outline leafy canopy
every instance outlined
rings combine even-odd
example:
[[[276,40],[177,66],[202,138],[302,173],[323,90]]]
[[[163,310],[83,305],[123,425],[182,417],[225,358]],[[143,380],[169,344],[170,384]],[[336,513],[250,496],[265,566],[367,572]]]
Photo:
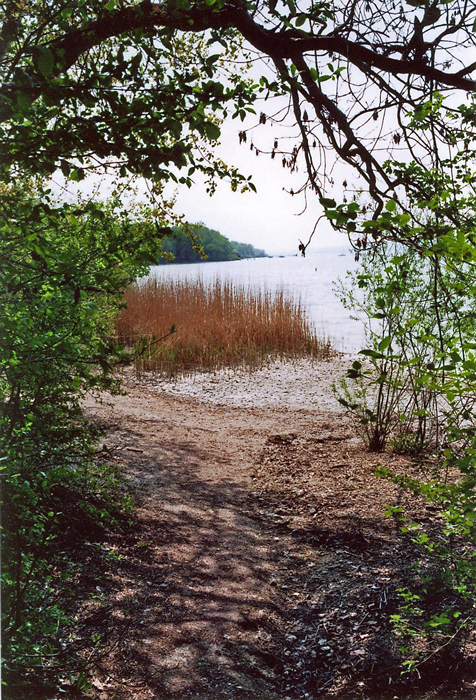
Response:
[[[0,9],[0,178],[7,182],[31,175],[49,176],[60,169],[65,177],[77,182],[90,173],[142,176],[157,183],[171,180],[190,186],[197,170],[208,176],[211,193],[217,178],[230,178],[233,189],[253,187],[249,180],[214,156],[212,146],[220,136],[220,120],[230,115],[243,121],[239,142],[247,142],[247,115],[255,113],[257,124],[291,122],[294,138],[274,138],[260,148],[294,172],[303,163],[305,175],[296,192],[317,194],[317,211],[348,232],[358,254],[392,239],[429,262],[437,288],[434,297],[462,314],[454,320],[463,340],[455,346],[438,317],[439,304],[434,305],[436,364],[427,368],[432,390],[456,406],[474,386],[474,350],[467,338],[465,313],[474,308],[474,285],[467,286],[459,263],[476,264],[474,145],[476,4],[462,0],[325,0],[310,2],[291,0],[167,0],[163,2],[115,0],[6,0]],[[28,646],[32,639],[43,667],[43,648],[62,625],[29,625],[38,600],[27,592],[43,590],[42,581],[54,579],[58,559],[41,560],[44,543],[62,531],[58,500],[51,497],[56,484],[76,477],[93,441],[78,428],[79,391],[106,379],[116,350],[107,343],[108,306],[117,304],[116,292],[142,269],[163,233],[162,220],[142,228],[138,221],[94,205],[82,212],[49,202],[47,193],[21,192],[3,189],[0,205],[7,256],[2,268],[4,356],[1,367],[3,418],[10,458],[7,482],[15,507],[9,527],[14,566],[4,572],[12,603],[5,613],[18,658],[32,658]],[[461,433],[456,419],[450,445],[439,456],[439,464],[462,475],[458,487],[443,491],[449,547],[439,550],[438,559],[454,566],[453,536],[474,546],[474,506],[474,436]],[[474,558],[465,569],[465,602],[474,590]],[[384,278],[374,300],[389,301],[395,280]],[[351,174],[340,187],[335,181],[335,157],[350,169]],[[388,359],[394,340],[387,335],[372,350]],[[400,355],[398,371],[412,374],[411,360]],[[435,500],[441,484],[437,478],[426,494]]]
[[[332,172],[327,161],[330,151],[358,173],[358,187],[368,189],[380,213],[386,197],[393,196],[400,186],[411,187],[402,175],[385,167],[385,161],[405,154],[426,167],[439,147],[450,147],[455,135],[447,117],[451,109],[462,115],[464,95],[476,92],[472,55],[475,39],[476,6],[461,0],[392,0],[296,2],[226,0],[139,2],[64,0],[58,4],[37,0],[27,3],[11,0],[3,4],[3,26],[0,38],[0,113],[3,125],[0,134],[0,151],[5,175],[21,169],[51,174],[58,166],[73,179],[107,169],[159,179],[177,178],[189,185],[196,167],[213,176],[241,177],[215,159],[203,146],[220,138],[219,119],[229,113],[243,119],[259,98],[280,97],[279,106],[265,100],[259,122],[281,121],[288,110],[296,123],[296,142],[269,143],[269,153],[282,153],[283,163],[292,168],[301,156],[306,165],[306,179],[301,188],[318,192],[323,208],[333,210],[324,192],[332,186]],[[244,46],[255,65],[252,83],[234,64]],[[343,223],[338,214],[332,219],[337,226]]]

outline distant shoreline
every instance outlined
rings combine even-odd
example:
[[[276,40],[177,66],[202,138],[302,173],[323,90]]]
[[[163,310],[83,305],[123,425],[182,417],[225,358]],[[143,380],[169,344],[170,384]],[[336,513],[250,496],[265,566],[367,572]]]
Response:
[[[292,255],[270,255],[266,254],[266,255],[255,256],[238,258],[230,260],[210,260],[206,259],[190,261],[170,261],[164,260],[153,266],[161,266],[184,265],[193,265],[198,264],[209,263],[242,262],[248,260],[262,259],[280,257],[297,257]]]
[[[164,260],[156,264],[156,266],[191,265],[207,263],[243,262],[249,260],[275,259],[280,258],[293,258],[302,257],[297,253],[291,253],[290,252],[281,254],[277,253],[253,256],[237,258],[232,260],[211,260],[207,259],[191,261],[168,261]],[[311,257],[315,254],[334,254],[340,257],[347,257],[349,254],[349,249],[344,246],[340,246],[336,247],[314,248],[308,251],[308,256]]]

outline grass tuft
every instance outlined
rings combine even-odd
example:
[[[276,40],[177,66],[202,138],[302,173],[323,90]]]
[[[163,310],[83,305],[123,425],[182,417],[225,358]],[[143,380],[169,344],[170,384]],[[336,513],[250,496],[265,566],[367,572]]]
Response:
[[[128,288],[125,293],[126,307],[117,319],[116,330],[118,342],[135,348],[136,370],[156,370],[169,375],[239,366],[258,367],[270,359],[307,357],[327,359],[334,354],[329,340],[318,336],[307,320],[299,301],[287,298],[282,292],[276,294],[237,286],[230,282],[216,281],[210,285],[200,280],[164,280],[149,278]],[[176,332],[168,335],[173,326]]]

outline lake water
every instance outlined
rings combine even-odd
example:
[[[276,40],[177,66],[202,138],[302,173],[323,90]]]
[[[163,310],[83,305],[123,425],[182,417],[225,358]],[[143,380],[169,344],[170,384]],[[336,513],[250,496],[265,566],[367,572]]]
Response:
[[[281,291],[295,299],[299,298],[308,317],[318,331],[328,336],[337,349],[351,352],[361,349],[364,338],[363,324],[352,320],[333,290],[333,285],[338,278],[344,279],[347,271],[356,269],[358,265],[354,260],[353,253],[345,248],[309,249],[305,258],[298,256],[259,258],[238,261],[164,265],[153,267],[150,273],[164,279],[198,279],[213,282],[217,279],[230,281],[237,285],[265,288],[271,291]]]

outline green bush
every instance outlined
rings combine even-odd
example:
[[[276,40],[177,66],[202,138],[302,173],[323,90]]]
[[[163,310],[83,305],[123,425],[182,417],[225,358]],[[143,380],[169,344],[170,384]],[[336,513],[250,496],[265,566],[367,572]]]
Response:
[[[383,238],[376,246],[364,238],[366,253],[349,290],[341,289],[345,303],[363,318],[368,327],[368,346],[353,364],[337,391],[341,402],[357,419],[370,449],[381,450],[388,447],[414,460],[408,475],[381,468],[378,473],[426,500],[440,517],[427,525],[414,521],[398,507],[388,511],[399,520],[401,533],[419,546],[421,552],[413,588],[400,591],[402,609],[392,617],[405,659],[404,670],[421,672],[425,664],[463,648],[465,636],[473,622],[476,587],[476,311],[476,262],[475,196],[470,196],[465,183],[474,181],[466,158],[472,157],[469,149],[460,160],[459,181],[451,173],[452,163],[446,163],[449,173],[425,171],[413,165],[401,167],[401,176],[411,177],[415,187],[421,186],[406,205],[411,214],[401,213],[393,200],[378,220],[366,224],[373,241]]]
[[[71,205],[55,203],[49,192],[29,183],[0,189],[0,228],[2,241],[0,339],[1,346],[0,371],[2,449],[3,598],[4,678],[12,683],[27,671],[48,681],[58,663],[75,668],[68,644],[68,621],[65,613],[82,546],[86,540],[100,541],[105,531],[115,524],[126,503],[113,467],[94,453],[100,431],[82,415],[80,401],[84,392],[102,389],[117,390],[118,385],[112,374],[114,364],[127,358],[110,340],[114,316],[121,306],[122,290],[157,258],[161,243],[155,227],[121,213],[118,202],[103,204],[88,202]]]

